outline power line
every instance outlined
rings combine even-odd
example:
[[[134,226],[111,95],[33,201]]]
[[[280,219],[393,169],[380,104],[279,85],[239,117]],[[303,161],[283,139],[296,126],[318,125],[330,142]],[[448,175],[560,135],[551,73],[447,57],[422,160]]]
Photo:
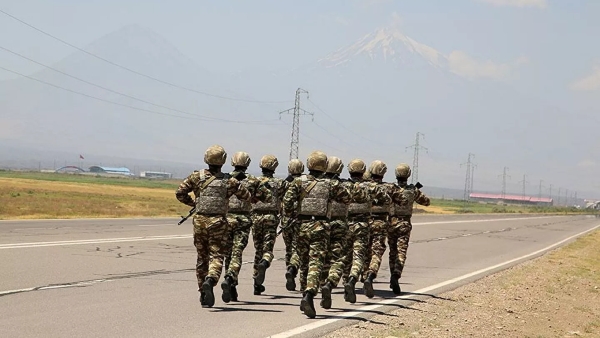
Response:
[[[509,176],[507,173],[509,169],[508,167],[504,167],[503,170],[503,174],[499,176],[503,177],[502,178],[502,192],[501,196],[504,201],[506,194],[506,190],[507,178],[510,178],[510,174]]]
[[[427,152],[429,152],[427,148],[422,146],[419,144],[421,136],[422,136],[424,140],[424,134],[417,132],[416,135],[415,142],[412,146],[406,147],[406,149],[412,148],[414,149],[413,164],[413,174],[411,178],[411,184],[418,182],[418,178],[419,166],[418,168],[419,160],[419,152],[422,148],[423,149]]]
[[[257,123],[275,121],[273,120],[236,121],[200,115],[191,113],[177,109],[158,104],[142,99],[123,93],[108,88],[88,81],[72,75],[57,69],[34,60],[30,58],[18,53],[1,46],[0,45],[0,49],[25,59],[29,61],[42,66],[56,72],[79,81],[115,94],[119,95],[141,102],[152,105],[157,107],[174,111],[180,113],[188,115],[195,116],[203,118],[233,123]]]
[[[80,48],[72,44],[30,24],[0,9],[0,12],[13,19],[41,33],[77,50],[100,60],[117,67],[143,77],[180,89],[200,94],[211,97],[228,100],[235,101],[254,103],[272,104],[277,103],[286,103],[290,101],[267,101],[243,99],[208,93],[179,85],[166,81],[157,78],[134,70],[116,63]]]
[[[120,103],[105,99],[90,95],[63,87],[29,76],[0,66],[0,69],[26,78],[49,86],[69,92],[93,99],[107,103],[132,109],[146,112],[159,115],[181,118],[185,119],[198,120],[210,122],[216,122],[218,121],[208,120],[204,118],[196,116],[192,117],[183,116],[164,113],[142,108]],[[239,121],[239,123],[246,123],[243,121]]]
[[[295,94],[295,103],[294,107],[286,110],[279,113],[281,119],[281,114],[288,114],[293,111],[293,121],[291,138],[289,159],[298,159],[299,141],[299,133],[300,115],[308,115],[315,116],[314,114],[305,110],[300,107],[300,94],[305,93],[308,97],[308,91],[298,88]],[[314,116],[312,120],[314,121]]]

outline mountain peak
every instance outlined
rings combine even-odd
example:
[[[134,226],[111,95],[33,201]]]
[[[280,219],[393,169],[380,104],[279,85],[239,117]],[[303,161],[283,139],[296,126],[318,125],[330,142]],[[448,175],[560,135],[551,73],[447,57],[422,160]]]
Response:
[[[349,64],[349,63],[358,59],[366,59],[372,61],[388,62],[398,64],[411,64],[415,62],[419,59],[423,60],[431,66],[438,68],[443,68],[446,61],[446,57],[435,49],[424,44],[422,44],[403,34],[395,25],[392,25],[380,28],[364,36],[355,43],[337,50],[324,58],[318,60],[318,63],[325,67],[330,68]]]

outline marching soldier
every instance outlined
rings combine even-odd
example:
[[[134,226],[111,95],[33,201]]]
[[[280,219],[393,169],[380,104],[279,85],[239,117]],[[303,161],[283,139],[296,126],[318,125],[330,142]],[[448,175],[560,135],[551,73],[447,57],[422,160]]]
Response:
[[[208,148],[204,155],[204,161],[210,168],[199,171],[195,171],[182,181],[175,194],[177,199],[182,203],[195,208],[195,213],[193,217],[194,235],[194,244],[197,250],[196,274],[200,293],[200,301],[203,307],[212,307],[215,301],[213,288],[217,283],[222,272],[224,255],[229,242],[229,228],[226,217],[228,210],[229,198],[234,195],[242,201],[249,201],[251,197],[250,192],[240,184],[241,177],[233,178],[221,172],[222,165],[226,162],[227,155],[224,148],[217,144]],[[195,200],[188,193],[194,192]]]
[[[255,249],[254,268],[254,294],[259,295],[265,291],[264,282],[266,269],[268,269],[273,259],[273,250],[277,234],[277,230],[280,220],[279,214],[281,206],[281,199],[285,192],[287,186],[287,182],[279,178],[274,177],[275,171],[279,164],[277,158],[273,155],[266,155],[261,158],[260,166],[263,175],[258,179],[264,184],[268,186],[273,197],[269,202],[260,202],[254,205],[252,213],[253,225],[253,240]]]
[[[282,214],[282,235],[285,245],[286,255],[285,253],[286,273],[286,289],[289,291],[294,291],[296,287],[295,278],[298,272],[295,266],[299,266],[299,259],[295,249],[296,237],[298,226],[296,218],[297,216],[297,204],[295,210],[289,217]],[[286,184],[286,190],[290,183],[303,174],[305,167],[302,161],[295,159],[290,159],[288,166],[288,175],[285,180]],[[301,269],[300,279],[305,280],[306,273],[305,269]],[[306,286],[301,284],[302,292]],[[296,262],[293,265],[292,262]]]
[[[225,277],[221,285],[222,291],[222,300],[226,303],[233,301],[237,301],[238,296],[236,286],[238,283],[238,277],[242,263],[242,254],[248,243],[249,234],[253,224],[250,213],[253,204],[259,201],[270,202],[273,198],[270,190],[266,187],[255,176],[245,173],[251,162],[250,156],[245,152],[237,152],[232,156],[231,163],[235,170],[230,174],[232,177],[240,180],[242,185],[249,191],[252,197],[251,201],[247,201],[241,200],[234,196],[229,201],[229,210],[227,218],[231,230],[230,235],[230,244],[227,256],[225,262]]]
[[[309,170],[309,174],[296,179],[291,183],[283,199],[283,212],[289,216],[296,210],[296,204],[299,205],[298,218],[300,224],[297,236],[296,248],[301,264],[308,264],[307,285],[300,307],[304,314],[313,319],[316,315],[313,299],[318,292],[323,261],[327,248],[327,243],[329,235],[329,217],[330,211],[328,206],[331,200],[343,203],[349,203],[352,197],[350,192],[337,181],[322,177],[328,166],[328,159],[326,154],[316,150],[310,154],[307,160],[307,166]],[[297,272],[298,266],[294,266]]]
[[[344,300],[351,303],[356,303],[355,285],[359,277],[362,273],[368,251],[369,240],[371,209],[373,203],[382,204],[390,203],[391,199],[383,187],[376,184],[372,184],[364,179],[363,176],[366,171],[366,165],[361,159],[354,159],[348,165],[348,171],[350,175],[349,181],[353,184],[355,190],[361,190],[365,192],[364,198],[357,198],[357,193],[349,205],[348,220],[349,233],[348,236],[348,248],[344,262]]]
[[[411,169],[406,163],[400,163],[395,170],[395,174],[397,182],[392,189],[399,193],[404,197],[402,203],[395,203],[390,222],[390,227],[388,232],[389,256],[389,262],[391,275],[390,280],[390,287],[396,295],[402,294],[399,282],[405,264],[408,246],[412,227],[411,220],[414,202],[426,206],[430,206],[430,198],[419,190],[421,186],[419,182],[415,185],[406,183],[411,174]]]

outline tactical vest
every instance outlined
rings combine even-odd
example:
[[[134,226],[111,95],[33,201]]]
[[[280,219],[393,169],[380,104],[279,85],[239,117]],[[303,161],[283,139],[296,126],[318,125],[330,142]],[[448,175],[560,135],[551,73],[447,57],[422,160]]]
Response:
[[[388,214],[393,211],[392,209],[392,205],[393,204],[389,203],[388,204],[380,205],[375,205],[373,204],[371,208],[371,213],[374,214]],[[376,183],[385,189],[386,189],[385,184],[386,183]]]
[[[330,215],[331,217],[340,218],[346,218],[348,215],[349,208],[348,204],[338,202],[334,200],[331,200],[329,205],[330,211]],[[346,181],[340,180],[340,184],[347,186],[351,185],[353,183],[350,181]]]
[[[252,204],[248,201],[242,201],[237,198],[237,196],[233,195],[229,200],[229,208],[228,212],[231,213],[248,213],[250,212],[252,208]],[[241,182],[241,186],[247,187],[249,181],[250,180],[246,179]]]
[[[350,215],[363,214],[367,214],[371,213],[372,204],[370,200],[372,200],[371,199],[370,195],[367,202],[361,203],[357,203],[353,201],[348,205],[348,212]],[[367,184],[363,182],[356,182],[355,185],[358,185],[360,189],[367,189]]]
[[[258,201],[253,207],[253,210],[260,211],[269,211],[278,212],[280,207],[281,200],[281,196],[279,196],[279,192],[282,181],[278,179],[274,178],[270,178],[263,177],[261,180],[269,182],[271,192],[273,197],[271,202],[267,203]]]
[[[330,184],[328,179],[320,179],[308,180],[306,176],[302,176],[302,189],[301,193],[305,196],[301,199],[300,206],[299,215],[310,216],[322,216],[329,217],[329,210],[328,206],[330,190]]]
[[[214,214],[225,215],[228,211],[227,184],[227,175],[223,178],[217,178],[213,176],[208,177],[202,172],[201,177],[202,184],[199,188],[197,192],[195,192],[196,198],[196,212],[199,214]]]
[[[406,202],[400,205],[395,203],[394,208],[394,215],[399,216],[411,216],[413,212],[413,208],[414,202],[416,198],[416,191],[414,185],[410,184],[405,187],[402,194]]]

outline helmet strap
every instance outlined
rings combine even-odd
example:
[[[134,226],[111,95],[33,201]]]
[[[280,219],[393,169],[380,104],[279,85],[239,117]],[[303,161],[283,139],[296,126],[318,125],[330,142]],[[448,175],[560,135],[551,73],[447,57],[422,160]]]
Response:
[[[216,174],[221,173],[221,171],[222,165],[209,165],[209,172],[212,174]]]
[[[264,168],[262,168],[262,174],[267,177],[272,178],[274,174],[274,171]]]

